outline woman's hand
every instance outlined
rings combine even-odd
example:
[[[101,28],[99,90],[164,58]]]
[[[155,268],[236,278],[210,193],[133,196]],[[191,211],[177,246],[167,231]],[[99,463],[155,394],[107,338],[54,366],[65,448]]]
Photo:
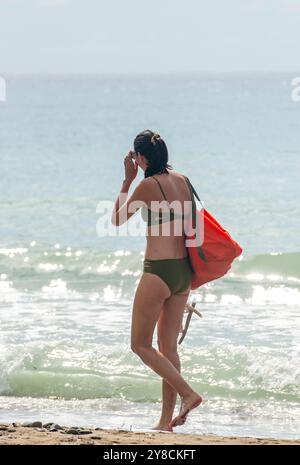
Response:
[[[138,169],[138,165],[136,161],[133,162],[132,157],[131,159],[131,154],[130,152],[124,157],[124,161],[125,177],[124,182],[130,185],[137,175]]]

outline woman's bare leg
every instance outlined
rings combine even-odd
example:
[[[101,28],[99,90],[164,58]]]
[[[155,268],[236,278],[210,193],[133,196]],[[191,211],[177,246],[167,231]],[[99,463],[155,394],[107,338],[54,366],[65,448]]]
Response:
[[[135,295],[132,314],[131,339],[131,349],[154,371],[167,381],[179,394],[185,401],[185,408],[187,408],[201,398],[189,385],[170,361],[161,352],[156,350],[152,345],[153,335],[155,327],[160,315],[165,300],[171,295],[167,285],[156,275],[149,273],[143,273]]]
[[[164,379],[162,379],[162,404],[161,415],[159,420],[152,429],[171,431],[173,429],[169,427],[169,423],[171,422],[176,404],[177,398],[177,391]],[[172,356],[164,354],[168,359],[178,371],[180,374],[180,362],[178,354],[172,360]]]
[[[189,288],[188,291],[186,291],[180,295],[171,295],[165,302],[157,324],[157,338],[159,350],[162,354],[166,356],[180,374],[181,368],[180,358],[178,352],[178,338],[182,325],[185,306],[190,290]],[[172,419],[177,399],[177,392],[164,378],[162,381],[162,407],[161,416],[159,422],[155,425],[154,429],[170,430],[168,425]]]

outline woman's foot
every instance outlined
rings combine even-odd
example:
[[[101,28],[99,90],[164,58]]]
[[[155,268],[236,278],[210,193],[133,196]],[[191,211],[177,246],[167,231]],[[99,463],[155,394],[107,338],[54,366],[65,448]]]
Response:
[[[150,428],[154,430],[165,431],[172,432],[173,430],[173,428],[168,424],[161,424],[159,423],[152,428]]]
[[[168,426],[172,428],[176,426],[179,426],[184,424],[186,420],[188,413],[193,409],[197,407],[201,404],[203,400],[201,396],[196,393],[194,393],[190,395],[185,397],[181,397],[182,401],[181,400],[181,405],[179,413],[169,424]]]

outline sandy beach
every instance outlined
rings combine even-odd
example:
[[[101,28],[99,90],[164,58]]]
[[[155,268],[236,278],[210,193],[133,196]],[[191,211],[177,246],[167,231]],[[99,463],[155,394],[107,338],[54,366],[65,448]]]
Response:
[[[145,445],[149,444],[158,445],[225,445],[293,445],[300,445],[300,439],[296,440],[273,439],[269,438],[231,437],[227,437],[212,435],[205,435],[183,434],[163,432],[146,431],[136,432],[121,430],[102,429],[100,428],[90,429],[75,427],[66,427],[50,423],[43,425],[36,422],[36,426],[25,426],[26,424],[20,424],[16,423],[0,425],[0,445],[78,445],[82,444],[99,445]]]

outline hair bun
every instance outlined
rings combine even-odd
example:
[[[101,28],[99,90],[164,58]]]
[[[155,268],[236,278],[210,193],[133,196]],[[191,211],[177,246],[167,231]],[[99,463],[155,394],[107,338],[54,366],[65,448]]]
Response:
[[[155,145],[156,142],[159,138],[160,140],[160,135],[158,133],[154,133],[151,138],[151,143]]]

